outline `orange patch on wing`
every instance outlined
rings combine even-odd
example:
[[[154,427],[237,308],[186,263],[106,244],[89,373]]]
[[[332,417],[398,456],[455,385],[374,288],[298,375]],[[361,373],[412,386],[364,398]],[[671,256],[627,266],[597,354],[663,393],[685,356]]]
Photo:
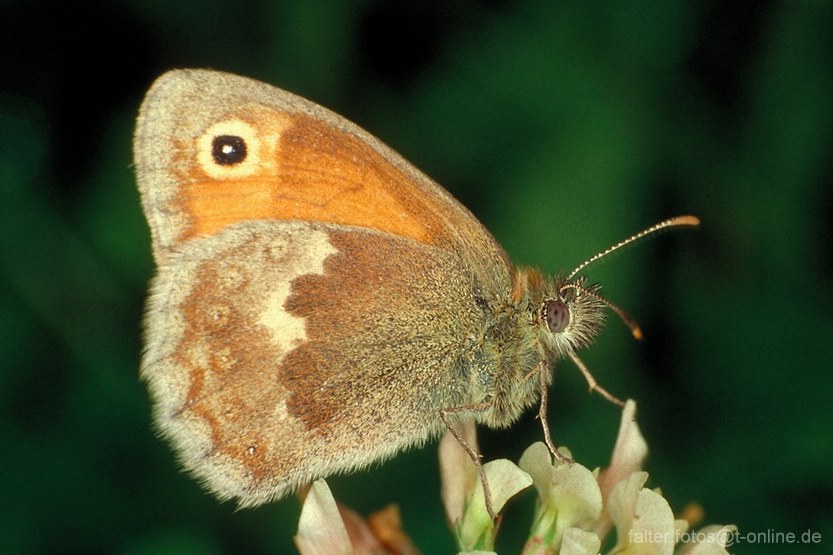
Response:
[[[441,226],[431,206],[432,201],[412,180],[371,146],[353,135],[304,114],[288,116],[267,112],[261,118],[253,119],[260,138],[257,166],[249,175],[218,178],[207,175],[198,163],[180,164],[179,168],[191,168],[189,175],[183,176],[180,203],[190,218],[190,225],[179,240],[200,235],[210,235],[235,222],[267,219],[313,221],[358,226],[391,233],[428,244],[439,244]],[[180,152],[199,150],[177,147]]]

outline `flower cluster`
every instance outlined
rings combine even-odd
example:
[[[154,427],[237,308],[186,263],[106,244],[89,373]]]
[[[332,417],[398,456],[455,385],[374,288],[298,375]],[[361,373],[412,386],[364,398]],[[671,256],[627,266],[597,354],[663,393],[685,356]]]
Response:
[[[535,443],[526,450],[517,465],[507,460],[496,460],[483,465],[494,510],[499,511],[512,496],[533,485],[537,493],[537,505],[529,536],[521,551],[525,555],[574,554],[597,554],[608,544],[607,552],[619,554],[718,555],[727,554],[726,547],[735,531],[735,526],[710,526],[691,533],[688,520],[676,519],[668,503],[658,491],[644,487],[649,475],[640,469],[647,453],[647,445],[635,421],[636,404],[629,400],[625,406],[610,465],[604,469],[591,471],[578,463],[555,460],[544,443]],[[419,553],[402,530],[397,511],[392,507],[363,520],[349,510],[338,508],[325,483],[319,480],[312,487],[303,508],[296,544],[303,555],[315,553]],[[453,436],[447,433],[440,444],[440,464],[443,483],[442,495],[448,519],[456,538],[460,554],[493,554],[498,522],[494,522],[487,512],[483,489],[474,464]],[[464,424],[457,430],[471,447],[477,448],[473,424]],[[560,453],[570,456],[563,447]]]

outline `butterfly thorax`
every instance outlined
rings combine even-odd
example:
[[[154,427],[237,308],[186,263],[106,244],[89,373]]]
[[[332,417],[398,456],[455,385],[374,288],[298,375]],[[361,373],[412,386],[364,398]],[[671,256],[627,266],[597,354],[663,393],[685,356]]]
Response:
[[[512,290],[506,302],[493,308],[493,325],[488,331],[491,345],[496,346],[497,363],[491,378],[491,409],[482,416],[481,421],[492,427],[503,427],[511,425],[525,409],[536,403],[540,397],[540,372],[545,371],[547,384],[551,381],[552,369],[556,361],[590,344],[600,330],[604,320],[604,305],[598,294],[599,286],[588,284],[582,276],[572,282],[560,277],[547,278],[537,269],[517,268],[514,273]]]

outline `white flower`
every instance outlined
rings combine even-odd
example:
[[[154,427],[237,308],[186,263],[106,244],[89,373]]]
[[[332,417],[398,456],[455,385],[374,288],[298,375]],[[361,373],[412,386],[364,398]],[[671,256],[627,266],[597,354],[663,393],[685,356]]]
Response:
[[[734,527],[721,526],[709,527],[694,533],[688,533],[688,521],[675,519],[671,508],[659,491],[644,488],[649,475],[641,470],[647,451],[647,445],[635,421],[636,404],[628,400],[623,410],[619,431],[610,464],[606,469],[591,471],[580,464],[555,461],[546,445],[539,442],[529,447],[519,461],[519,469],[507,461],[495,461],[484,466],[494,465],[495,473],[486,473],[494,497],[501,501],[493,504],[498,511],[507,497],[499,480],[513,481],[515,489],[523,484],[517,472],[528,474],[537,493],[537,505],[529,537],[523,549],[524,555],[575,554],[594,554],[600,552],[601,546],[614,543],[606,537],[615,528],[615,543],[609,553],[623,554],[723,554]],[[441,458],[456,456],[454,464],[443,464],[444,496],[447,509],[452,499],[469,498],[467,508],[461,511],[459,501],[452,503],[455,509],[449,513],[462,550],[471,545],[489,548],[494,545],[494,527],[488,528],[485,506],[479,509],[471,504],[482,503],[482,495],[476,501],[470,491],[482,491],[473,464],[462,448],[453,449],[456,440],[449,434],[441,451]],[[457,481],[469,484],[465,494],[451,492],[454,470],[469,474]],[[471,434],[466,440],[471,445],[477,445]],[[569,452],[561,447],[561,453],[569,456]]]
[[[537,506],[528,539],[522,551],[524,555],[596,555],[606,546],[616,554],[725,555],[736,531],[734,526],[709,526],[690,533],[687,520],[675,519],[671,508],[659,490],[646,488],[648,474],[641,469],[647,453],[647,445],[635,421],[636,404],[628,400],[623,410],[619,431],[609,466],[603,470],[590,470],[578,463],[556,461],[544,443],[538,442],[528,448],[517,465],[507,460],[496,460],[483,465],[494,511],[499,512],[509,498],[532,485],[537,493]],[[365,519],[348,509],[337,505],[324,480],[312,484],[305,500],[295,542],[302,555],[355,555],[418,552],[402,529],[397,508],[391,506]],[[500,517],[494,522],[487,512],[482,484],[475,464],[454,436],[448,432],[440,443],[440,463],[443,499],[449,523],[456,537],[461,555],[493,554]],[[460,423],[455,431],[474,452],[478,451],[474,424]],[[571,455],[564,447],[561,454]]]

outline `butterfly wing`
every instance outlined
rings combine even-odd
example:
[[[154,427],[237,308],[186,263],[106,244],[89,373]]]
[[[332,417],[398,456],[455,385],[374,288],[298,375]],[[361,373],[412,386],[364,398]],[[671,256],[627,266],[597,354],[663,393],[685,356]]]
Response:
[[[233,498],[247,506],[281,497],[317,477],[361,467],[391,455],[405,447],[423,442],[441,428],[438,409],[471,403],[469,368],[473,359],[485,356],[474,338],[483,335],[487,319],[474,300],[472,275],[449,251],[386,234],[331,224],[265,221],[233,226],[205,240],[187,242],[153,284],[147,316],[147,348],[141,368],[155,402],[155,418],[164,435],[169,437],[182,463],[222,498]]]
[[[207,70],[174,70],[160,77],[150,89],[140,111],[135,138],[135,158],[142,201],[152,229],[154,256],[161,262],[176,245],[192,237],[211,234],[234,222],[266,219],[313,221],[357,226],[390,233],[471,255],[474,266],[509,265],[504,253],[488,231],[444,189],[367,132],[329,110],[283,90],[243,77]],[[246,146],[246,159],[236,164],[217,163],[217,139],[224,137],[240,137]]]
[[[509,291],[510,269],[501,248],[471,214],[442,189],[368,134],[320,107],[285,92],[248,79],[207,71],[178,71],[164,75],[151,89],[140,113],[135,142],[138,180],[159,269],[148,303],[142,376],[148,383],[159,429],[169,437],[183,464],[219,495],[249,506],[282,496],[314,478],[363,466],[427,439],[440,428],[439,409],[473,402],[472,370],[494,364],[482,341],[490,317],[485,305]]]

